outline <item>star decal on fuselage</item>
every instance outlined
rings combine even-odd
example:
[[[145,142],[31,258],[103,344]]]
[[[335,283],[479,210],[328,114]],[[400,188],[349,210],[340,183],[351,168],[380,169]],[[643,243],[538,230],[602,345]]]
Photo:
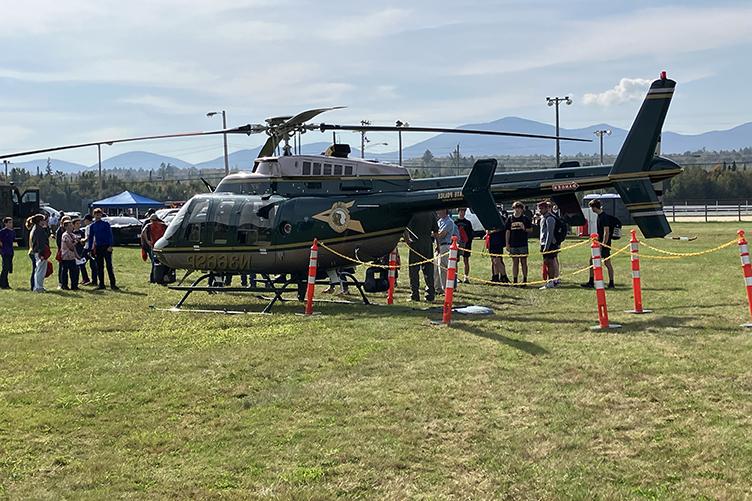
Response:
[[[313,219],[328,223],[331,228],[338,233],[342,233],[349,229],[357,232],[364,233],[365,231],[360,221],[353,220],[350,215],[349,209],[354,205],[354,201],[349,202],[335,202],[330,209],[313,215]]]

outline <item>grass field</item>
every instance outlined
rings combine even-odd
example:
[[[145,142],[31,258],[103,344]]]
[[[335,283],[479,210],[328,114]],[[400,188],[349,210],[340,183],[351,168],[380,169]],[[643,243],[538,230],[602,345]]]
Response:
[[[135,249],[116,249],[116,265],[123,292],[28,292],[28,257],[18,252],[11,284],[20,290],[0,292],[4,314],[0,329],[0,497],[46,499],[270,497],[594,499],[738,499],[752,496],[752,333],[738,326],[749,319],[737,247],[683,260],[642,259],[645,306],[656,310],[652,315],[631,316],[622,312],[632,306],[627,254],[616,257],[617,290],[607,292],[612,320],[625,326],[618,332],[593,332],[588,328],[597,323],[594,292],[576,286],[586,277],[567,275],[587,264],[587,246],[562,254],[565,287],[549,291],[470,285],[459,287],[457,302],[492,306],[494,317],[456,317],[451,329],[431,326],[441,310],[427,311],[408,303],[407,274],[401,276],[395,305],[386,306],[384,295],[372,295],[377,305],[317,303],[314,318],[301,318],[302,305],[294,300],[277,306],[272,315],[234,315],[162,311],[177,302],[179,293],[145,283],[148,271]],[[734,239],[736,224],[674,224],[675,233],[699,235],[695,242],[650,241],[663,249],[697,252]],[[185,306],[205,309],[249,305],[259,311],[263,302],[242,296],[195,294]],[[488,279],[488,258],[475,257],[473,274]],[[539,277],[540,259],[531,262],[531,276]]]

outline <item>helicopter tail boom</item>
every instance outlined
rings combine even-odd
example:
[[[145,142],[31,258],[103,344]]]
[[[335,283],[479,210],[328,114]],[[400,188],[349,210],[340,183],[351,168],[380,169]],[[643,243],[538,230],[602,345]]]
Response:
[[[498,228],[503,226],[500,214],[496,207],[496,203],[490,190],[490,186],[494,176],[497,164],[496,159],[483,159],[476,161],[462,188],[462,194],[465,200],[474,213],[485,228]]]

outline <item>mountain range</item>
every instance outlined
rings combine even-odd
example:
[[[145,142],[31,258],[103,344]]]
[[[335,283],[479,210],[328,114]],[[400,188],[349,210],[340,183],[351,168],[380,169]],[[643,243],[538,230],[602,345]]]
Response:
[[[462,155],[489,156],[509,155],[514,156],[541,155],[553,155],[554,147],[549,140],[521,138],[446,134],[440,134],[403,149],[403,159],[419,158],[429,149],[435,157],[445,156],[454,151],[459,143]],[[727,130],[711,131],[694,135],[664,132],[662,136],[662,152],[669,154],[705,149],[711,151],[739,149],[752,146],[752,121]],[[179,168],[218,169],[224,166],[223,155],[195,165],[177,158],[141,151],[131,151],[103,160],[102,165],[104,169],[121,168],[159,169],[161,163],[171,164]],[[575,129],[560,128],[560,136],[594,139],[592,143],[561,141],[561,155],[573,155],[578,153],[595,154],[599,151],[598,139],[592,134],[596,130],[611,129],[611,135],[604,138],[604,154],[617,154],[626,137],[627,130],[605,124],[598,124],[587,127]],[[516,117],[506,117],[495,121],[463,125],[458,128],[522,132],[531,134],[554,135],[555,129],[553,125]],[[228,157],[231,170],[249,168],[260,151],[260,147],[231,152]],[[51,170],[72,173],[98,168],[96,164],[89,166],[51,158]],[[24,168],[35,174],[37,167],[43,172],[46,168],[47,157],[39,159],[12,163],[12,165]],[[303,154],[317,154],[322,152],[330,145],[324,141],[302,145]],[[367,153],[366,157],[386,161],[397,161],[398,151],[380,154]],[[351,157],[360,157],[360,151],[353,146]]]

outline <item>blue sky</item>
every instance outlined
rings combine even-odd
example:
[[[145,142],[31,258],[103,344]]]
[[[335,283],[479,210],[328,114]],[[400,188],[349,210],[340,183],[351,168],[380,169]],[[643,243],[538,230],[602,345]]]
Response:
[[[322,116],[321,121],[348,123],[365,119],[389,125],[398,119],[417,125],[453,126],[516,116],[553,123],[553,110],[545,105],[545,96],[570,94],[575,103],[562,111],[562,126],[577,127],[604,122],[626,128],[631,124],[646,87],[664,68],[679,83],[665,129],[688,134],[727,128],[752,120],[752,105],[746,94],[752,71],[749,62],[752,45],[752,2],[550,1],[421,1],[193,0],[0,0],[3,23],[0,45],[0,151],[7,152],[66,143],[155,133],[219,128],[220,120],[205,118],[206,111],[226,109],[231,127],[313,107],[343,105],[349,108]],[[198,139],[106,147],[105,158],[136,148],[199,162],[222,154],[220,138]],[[55,154],[58,158],[88,164],[96,162],[96,149]],[[259,145],[264,137],[231,137],[230,150]],[[374,135],[371,139],[390,143],[374,151],[396,150],[396,137]],[[307,142],[327,140],[328,135],[306,134]],[[426,136],[413,135],[405,143],[422,141]],[[359,136],[341,138],[357,145]]]

